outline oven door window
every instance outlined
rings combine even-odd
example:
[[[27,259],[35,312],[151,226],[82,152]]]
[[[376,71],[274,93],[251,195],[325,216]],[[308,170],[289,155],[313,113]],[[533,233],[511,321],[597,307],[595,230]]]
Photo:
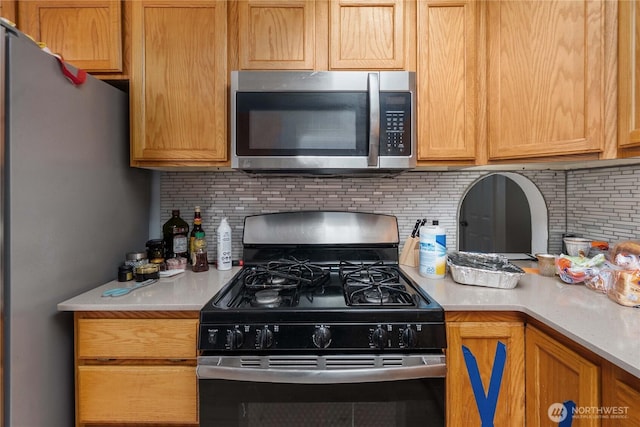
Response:
[[[255,427],[296,427],[303,426],[326,427],[358,426],[365,427],[441,427],[445,426],[444,377],[388,382],[353,384],[298,384],[264,383],[220,380],[199,380],[200,414],[200,427],[232,426]]]
[[[293,93],[241,92],[236,94],[236,154],[243,156],[366,156],[368,152],[368,115],[367,94],[362,92],[308,93]]]

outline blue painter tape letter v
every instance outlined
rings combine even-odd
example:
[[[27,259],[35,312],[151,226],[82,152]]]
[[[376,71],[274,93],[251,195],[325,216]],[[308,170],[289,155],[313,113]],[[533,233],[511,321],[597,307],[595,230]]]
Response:
[[[494,427],[494,420],[496,409],[506,358],[506,345],[498,340],[492,370],[488,392],[485,392],[480,375],[476,359],[469,348],[463,345],[462,348],[464,358],[481,421],[481,427]]]

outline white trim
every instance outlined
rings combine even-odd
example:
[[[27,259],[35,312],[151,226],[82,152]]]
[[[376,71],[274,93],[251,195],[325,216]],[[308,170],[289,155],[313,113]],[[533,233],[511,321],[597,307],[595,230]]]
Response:
[[[478,182],[492,175],[502,175],[509,178],[521,187],[528,201],[531,212],[531,254],[548,253],[548,213],[545,201],[540,191],[532,181],[523,175],[511,172],[499,172],[497,173],[490,173],[479,178],[469,185],[460,201],[458,208],[458,223],[463,202],[471,188]],[[457,241],[457,248],[459,248],[461,233],[458,225]]]

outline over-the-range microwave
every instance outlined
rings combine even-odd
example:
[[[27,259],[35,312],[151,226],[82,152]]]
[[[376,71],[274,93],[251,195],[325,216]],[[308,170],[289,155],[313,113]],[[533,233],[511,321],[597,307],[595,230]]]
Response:
[[[388,173],[392,175],[416,167],[414,112],[415,104],[415,73],[404,71],[333,71],[311,72],[285,71],[233,71],[231,77],[231,130],[232,168],[255,173],[289,173],[335,175]]]

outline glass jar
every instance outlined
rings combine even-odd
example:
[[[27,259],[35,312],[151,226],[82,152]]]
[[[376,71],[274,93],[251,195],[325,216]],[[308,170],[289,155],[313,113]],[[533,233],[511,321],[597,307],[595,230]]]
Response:
[[[147,254],[146,252],[130,252],[126,254],[125,261],[125,265],[131,266],[134,270],[137,267],[148,263]]]
[[[134,273],[136,282],[141,282],[148,279],[159,279],[159,273],[160,267],[156,264],[149,263],[138,267],[134,268]]]
[[[122,282],[129,281],[133,279],[133,267],[129,265],[124,264],[120,266],[119,265],[118,274],[118,281]]]
[[[153,239],[146,242],[147,254],[150,263],[155,264],[160,264],[164,263],[164,258],[165,244],[163,239]]]
[[[201,272],[208,271],[209,269],[207,253],[207,244],[205,238],[205,234],[202,230],[195,233],[194,248],[195,254],[194,261],[192,265],[192,272]]]

